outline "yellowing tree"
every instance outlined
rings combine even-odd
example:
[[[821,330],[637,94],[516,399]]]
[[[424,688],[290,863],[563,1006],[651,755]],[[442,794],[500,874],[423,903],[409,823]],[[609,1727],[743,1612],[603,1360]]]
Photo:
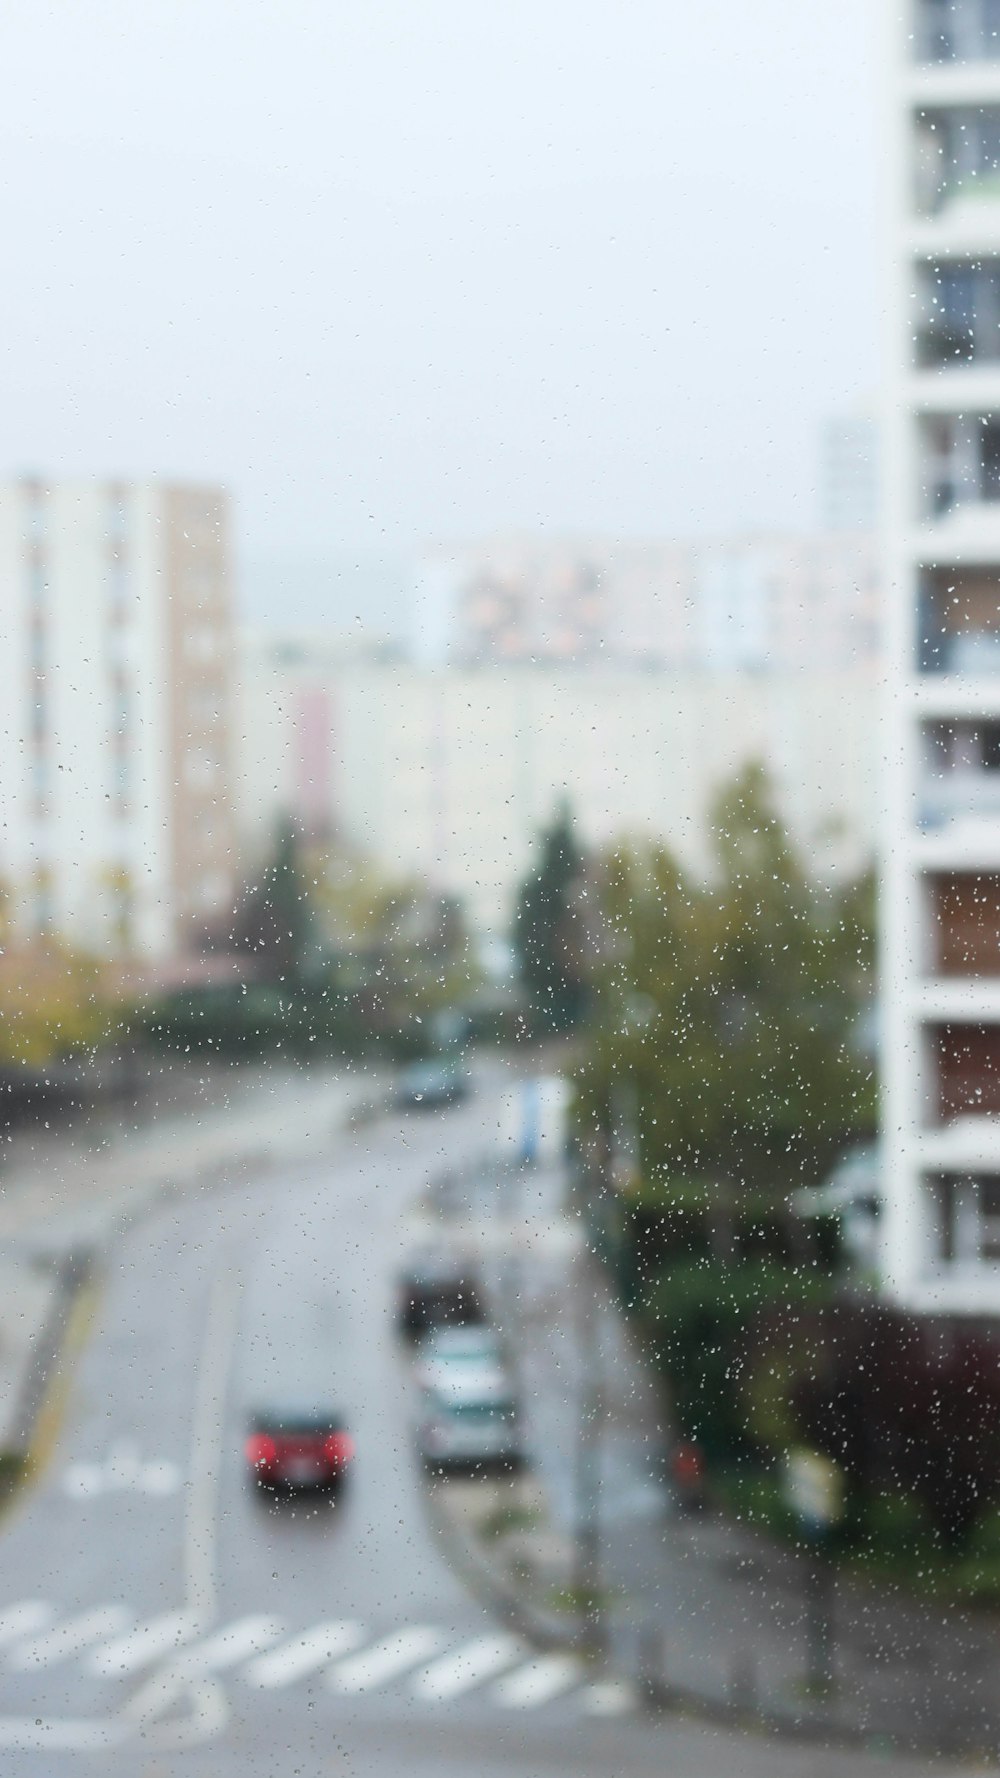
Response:
[[[0,1066],[40,1069],[56,1060],[94,1048],[105,1038],[108,1022],[109,997],[101,969],[96,963],[52,941],[38,939],[0,954]]]

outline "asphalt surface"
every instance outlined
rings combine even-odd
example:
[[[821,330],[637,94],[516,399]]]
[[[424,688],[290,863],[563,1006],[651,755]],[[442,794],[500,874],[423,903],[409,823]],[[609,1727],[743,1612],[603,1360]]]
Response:
[[[584,1673],[515,1645],[457,1579],[432,1530],[412,1446],[413,1392],[392,1317],[394,1280],[423,1185],[443,1168],[466,1168],[495,1145],[503,1071],[484,1069],[471,1102],[447,1111],[390,1115],[332,1143],[330,1153],[228,1180],[152,1213],[105,1252],[103,1288],[71,1374],[61,1432],[45,1475],[0,1528],[0,1773],[35,1778],[258,1774],[551,1778],[654,1778],[841,1778],[842,1774],[919,1772],[929,1767],[741,1735],[642,1714],[627,1695],[597,1690]],[[350,1484],[337,1503],[266,1502],[246,1483],[241,1456],[247,1416],[255,1401],[301,1379],[322,1383],[343,1406],[358,1445]]]

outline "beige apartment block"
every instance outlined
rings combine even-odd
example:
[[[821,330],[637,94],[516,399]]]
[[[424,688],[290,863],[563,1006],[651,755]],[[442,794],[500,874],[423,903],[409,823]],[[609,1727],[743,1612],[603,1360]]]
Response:
[[[0,874],[15,927],[23,936],[47,931],[95,953],[166,961],[196,949],[208,927],[228,913],[233,897],[233,821],[230,801],[232,644],[227,497],[217,488],[147,482],[24,479],[0,485],[0,596],[5,644],[0,661],[0,712],[6,759],[0,782]]]
[[[422,667],[340,652],[333,638],[255,635],[241,643],[237,819],[243,856],[253,862],[265,855],[281,818],[291,816],[307,831],[353,848],[391,877],[416,877],[440,892],[462,896],[477,927],[495,933],[508,924],[516,885],[529,864],[536,835],[563,797],[569,799],[584,843],[599,848],[627,838],[663,840],[697,868],[709,869],[712,845],[710,813],[715,794],[743,765],[762,760],[773,775],[781,809],[817,875],[863,868],[875,848],[876,702],[873,670],[774,674],[669,672],[605,666]]]

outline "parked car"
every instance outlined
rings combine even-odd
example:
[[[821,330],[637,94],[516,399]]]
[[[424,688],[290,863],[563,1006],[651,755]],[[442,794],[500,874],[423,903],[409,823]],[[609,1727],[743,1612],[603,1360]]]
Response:
[[[454,1384],[463,1387],[470,1395],[478,1389],[484,1399],[510,1388],[510,1380],[498,1339],[494,1331],[485,1325],[452,1326],[432,1329],[421,1342],[415,1371],[419,1384],[430,1389]]]
[[[484,1320],[478,1284],[465,1262],[451,1252],[429,1249],[413,1255],[397,1282],[397,1315],[400,1328],[409,1337],[415,1339],[432,1329],[479,1324]]]
[[[490,1400],[463,1397],[461,1389],[435,1390],[425,1392],[418,1429],[418,1450],[424,1464],[429,1470],[441,1474],[460,1471],[484,1474],[494,1470],[520,1467],[523,1459],[516,1404],[508,1393],[502,1393]]]
[[[245,1447],[245,1459],[251,1479],[259,1486],[275,1490],[334,1489],[343,1481],[354,1455],[354,1443],[339,1412],[315,1405],[289,1404],[263,1407],[252,1415]]]
[[[470,1089],[468,1072],[456,1061],[451,1059],[434,1059],[411,1063],[401,1071],[397,1084],[396,1102],[399,1107],[430,1109],[457,1102],[467,1097]]]

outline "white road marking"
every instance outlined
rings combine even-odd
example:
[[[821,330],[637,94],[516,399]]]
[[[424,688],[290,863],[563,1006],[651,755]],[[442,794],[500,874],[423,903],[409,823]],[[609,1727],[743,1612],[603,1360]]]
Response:
[[[233,1271],[220,1271],[213,1286],[197,1386],[192,1432],[192,1447],[184,1548],[185,1595],[187,1607],[207,1623],[217,1612],[216,1554],[217,1499],[221,1470],[222,1448],[226,1418],[224,1410],[231,1357],[238,1326],[240,1281]]]
[[[583,1713],[594,1716],[613,1716],[625,1714],[635,1709],[637,1702],[636,1690],[627,1680],[611,1679],[593,1683],[583,1690],[580,1701]]]
[[[204,1642],[182,1651],[171,1665],[174,1673],[185,1678],[224,1671],[271,1645],[284,1634],[284,1625],[278,1620],[264,1616],[251,1616],[231,1623]]]
[[[444,1639],[440,1631],[424,1626],[414,1626],[389,1636],[363,1652],[335,1666],[327,1677],[332,1688],[341,1693],[359,1693],[397,1677],[438,1651]]]
[[[364,1635],[363,1626],[352,1622],[334,1622],[316,1626],[277,1648],[257,1657],[247,1666],[244,1677],[251,1683],[266,1688],[283,1687],[311,1674],[339,1655],[345,1654],[358,1646]]]
[[[528,1650],[515,1636],[502,1634],[498,1636],[484,1636],[440,1658],[415,1677],[411,1688],[415,1696],[438,1701],[444,1701],[458,1696],[522,1659]]]
[[[136,1446],[124,1440],[114,1447],[105,1463],[75,1462],[67,1466],[62,1479],[63,1491],[73,1498],[84,1499],[102,1494],[126,1491],[162,1498],[178,1490],[182,1480],[181,1471],[175,1463],[164,1459],[141,1461]]]
[[[39,1601],[24,1601],[7,1608],[0,1615],[0,1647],[7,1646],[22,1636],[36,1634],[53,1617],[53,1608],[47,1603]]]
[[[18,1751],[58,1750],[63,1751],[87,1751],[116,1747],[133,1732],[128,1724],[116,1718],[102,1720],[68,1719],[49,1721],[34,1719],[0,1718],[0,1745]]]
[[[68,1466],[63,1475],[63,1489],[69,1496],[80,1498],[100,1493],[104,1487],[104,1472],[102,1466],[96,1463],[74,1462]]]
[[[181,1487],[182,1475],[179,1466],[168,1460],[150,1461],[143,1466],[141,1484],[143,1491],[155,1497],[165,1497],[177,1491]]]
[[[161,1656],[180,1649],[195,1638],[201,1627],[193,1614],[185,1611],[175,1611],[161,1616],[137,1627],[131,1634],[119,1637],[92,1652],[88,1664],[91,1671],[103,1675],[127,1674],[137,1671]]]
[[[67,1621],[13,1649],[10,1658],[13,1668],[24,1671],[36,1666],[47,1666],[80,1652],[99,1639],[120,1632],[130,1620],[130,1615],[123,1605],[109,1605],[95,1608]]]
[[[552,1654],[539,1657],[500,1679],[492,1689],[491,1694],[495,1701],[509,1708],[533,1708],[557,1696],[578,1682],[582,1671],[582,1664],[578,1656]]]

